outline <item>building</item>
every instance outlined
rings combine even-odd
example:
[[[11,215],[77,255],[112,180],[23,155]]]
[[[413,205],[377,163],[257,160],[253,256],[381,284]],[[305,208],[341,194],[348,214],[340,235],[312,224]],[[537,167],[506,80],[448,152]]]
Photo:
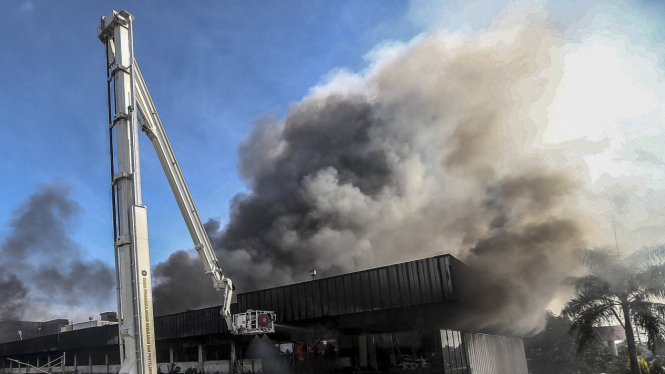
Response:
[[[620,325],[616,326],[602,326],[594,327],[594,331],[601,342],[606,342],[610,350],[610,353],[615,356],[618,356],[616,341],[625,341],[626,337],[624,328]]]
[[[155,318],[157,360],[161,374],[188,370],[209,373],[240,372],[287,372],[310,373],[340,372],[441,373],[528,374],[522,339],[456,331],[441,317],[446,309],[455,307],[457,287],[472,270],[449,254],[434,257],[268,289],[237,294],[237,303],[231,307],[234,313],[253,309],[276,311],[276,333],[268,337],[233,336],[229,333],[217,307],[189,311]],[[50,368],[52,372],[115,373],[119,370],[117,326],[107,325],[1,344],[2,374],[37,373],[35,368],[18,367],[12,359],[38,367],[65,355],[60,366]]]
[[[68,324],[68,320],[64,319],[55,319],[48,321],[42,322],[7,320],[0,321],[0,343],[15,341],[25,339],[29,339],[46,335],[56,334],[60,332],[61,327]]]

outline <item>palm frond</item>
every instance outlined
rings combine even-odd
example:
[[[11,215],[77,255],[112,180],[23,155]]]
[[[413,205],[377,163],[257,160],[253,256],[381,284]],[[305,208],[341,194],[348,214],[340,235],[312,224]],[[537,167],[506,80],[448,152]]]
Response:
[[[654,264],[645,267],[635,274],[635,282],[642,294],[659,298],[665,298],[665,264]]]
[[[631,318],[637,327],[647,335],[648,339],[647,345],[649,349],[653,351],[656,346],[660,346],[665,343],[662,336],[665,336],[665,304],[646,302],[634,302],[630,304]]]
[[[576,318],[572,322],[570,332],[575,336],[578,343],[578,348],[577,352],[581,353],[587,344],[597,338],[594,328],[603,322],[610,322],[615,314],[614,306],[610,304],[597,304],[581,310],[574,314]]]
[[[577,277],[568,277],[565,281],[566,284],[574,286],[575,290],[579,293],[592,294],[605,295],[609,294],[610,290],[610,284],[604,277],[597,274],[588,274],[588,275]]]
[[[639,266],[643,264],[650,265],[654,265],[663,264],[665,261],[665,245],[660,244],[652,246],[645,247],[633,253],[626,258],[626,261],[633,266]]]
[[[600,247],[596,248],[581,251],[581,261],[586,266],[594,273],[604,273],[607,268],[620,263],[620,257],[616,251],[606,247]]]

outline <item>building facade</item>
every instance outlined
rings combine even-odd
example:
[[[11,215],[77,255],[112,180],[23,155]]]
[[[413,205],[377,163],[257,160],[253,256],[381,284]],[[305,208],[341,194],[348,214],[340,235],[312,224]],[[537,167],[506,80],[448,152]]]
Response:
[[[161,373],[195,372],[212,373],[244,372],[307,373],[423,373],[528,374],[522,339],[457,331],[442,318],[446,310],[455,307],[456,283],[468,278],[470,269],[452,256],[443,255],[434,257],[268,289],[237,294],[237,303],[231,307],[234,313],[253,309],[276,311],[276,332],[267,336],[234,336],[229,333],[217,307],[189,311],[155,318],[157,359]],[[111,374],[119,371],[117,325],[107,325],[0,344],[1,373],[8,374],[50,372]]]

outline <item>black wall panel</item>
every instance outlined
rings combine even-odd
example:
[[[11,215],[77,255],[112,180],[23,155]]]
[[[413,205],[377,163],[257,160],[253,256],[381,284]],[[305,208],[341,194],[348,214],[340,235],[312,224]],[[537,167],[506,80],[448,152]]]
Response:
[[[238,294],[238,306],[240,311],[251,309],[276,310],[278,322],[296,321],[386,309],[437,303],[453,299],[449,254],[435,257],[377,268],[280,287]]]

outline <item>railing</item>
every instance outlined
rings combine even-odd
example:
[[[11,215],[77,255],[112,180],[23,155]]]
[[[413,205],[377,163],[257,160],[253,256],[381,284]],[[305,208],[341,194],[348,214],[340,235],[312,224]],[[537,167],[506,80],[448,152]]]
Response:
[[[64,373],[65,354],[53,360],[49,361],[45,364],[39,367],[35,366],[29,364],[15,359],[7,358],[7,360],[18,363],[19,367],[23,366],[35,369],[41,373],[50,374],[53,366],[62,366],[64,369],[60,371]]]

